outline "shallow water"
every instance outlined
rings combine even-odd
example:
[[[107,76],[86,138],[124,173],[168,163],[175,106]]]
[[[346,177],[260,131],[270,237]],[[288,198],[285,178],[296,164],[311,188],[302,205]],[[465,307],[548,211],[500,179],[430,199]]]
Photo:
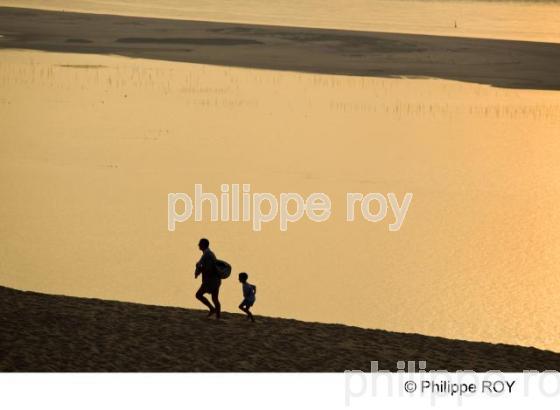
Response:
[[[560,195],[560,94],[556,92],[497,89],[486,86],[439,80],[363,78],[228,68],[101,56],[2,50],[0,54],[0,195],[0,284],[23,289],[157,304],[199,307],[193,297],[197,284],[192,277],[198,237],[208,236],[218,256],[232,262],[235,271],[245,270],[259,290],[255,312],[262,314],[467,339],[530,345],[560,351],[558,308],[560,252],[560,218],[557,205]],[[167,193],[192,192],[194,183],[202,183],[208,191],[218,192],[220,183],[251,183],[253,192],[326,192],[333,200],[333,216],[322,224],[301,221],[282,234],[275,223],[254,234],[249,223],[182,223],[173,234],[167,231]],[[386,223],[345,222],[345,192],[415,193],[410,209],[400,232],[388,232]],[[235,279],[228,279],[223,286],[224,307],[235,311],[242,291]]]
[[[186,19],[312,27],[443,35],[555,42],[560,42],[560,4],[558,0],[548,1],[442,1],[360,0],[277,0],[273,1],[245,0],[224,1],[220,0],[72,0],[0,0],[0,5],[73,11]]]

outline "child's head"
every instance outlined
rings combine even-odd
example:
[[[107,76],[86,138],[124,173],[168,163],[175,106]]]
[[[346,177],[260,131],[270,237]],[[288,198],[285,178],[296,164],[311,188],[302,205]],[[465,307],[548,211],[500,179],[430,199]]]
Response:
[[[239,282],[244,283],[248,280],[248,274],[244,272],[240,272],[238,276],[239,278]]]

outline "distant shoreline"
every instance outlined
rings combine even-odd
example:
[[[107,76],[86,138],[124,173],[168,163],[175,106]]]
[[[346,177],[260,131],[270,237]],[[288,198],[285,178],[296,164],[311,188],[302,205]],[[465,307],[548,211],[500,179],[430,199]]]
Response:
[[[239,0],[234,7],[222,8],[204,1],[182,2],[178,0],[169,0],[163,3],[143,1],[124,0],[117,3],[94,0],[78,0],[62,5],[58,0],[0,0],[0,7],[11,7],[66,12],[86,13],[194,21],[276,26],[288,26],[303,28],[330,29],[449,36],[549,42],[560,43],[557,33],[551,32],[550,28],[554,23],[552,18],[541,19],[543,15],[552,16],[557,13],[560,0],[373,0],[365,4],[360,0],[352,0],[347,4],[352,11],[327,11],[320,6],[321,0],[312,0],[308,3],[289,6],[291,0],[281,0],[273,5],[257,4],[249,0]],[[517,9],[516,14],[523,18],[514,22],[504,16],[513,8]],[[449,9],[442,14],[430,12],[430,8]],[[281,11],[287,6],[292,7],[289,14]],[[456,12],[448,10],[456,5],[461,7]],[[527,15],[523,9],[528,5],[531,9]],[[547,7],[548,11],[534,9]],[[538,20],[537,26],[532,25]]]
[[[371,361],[377,361],[380,370],[397,371],[397,361],[426,361],[426,370],[460,370],[518,372],[525,370],[560,370],[560,354],[528,347],[465,341],[331,324],[314,323],[258,316],[255,324],[248,322],[239,314],[225,313],[222,321],[208,320],[205,312],[196,310],[26,292],[0,286],[0,314],[3,322],[0,332],[0,371],[5,372],[235,372],[339,372],[351,370],[371,371]]]
[[[405,34],[271,26],[121,16],[0,7],[1,49],[22,49],[70,53],[111,54],[130,57],[226,66],[339,75],[399,78],[404,77],[427,77],[490,85],[496,87],[520,89],[560,90],[560,78],[556,68],[560,66],[560,44],[550,43]]]

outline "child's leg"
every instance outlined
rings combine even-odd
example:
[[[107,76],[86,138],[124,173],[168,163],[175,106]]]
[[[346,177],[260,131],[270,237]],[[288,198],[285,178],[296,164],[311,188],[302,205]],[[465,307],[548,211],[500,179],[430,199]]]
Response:
[[[254,322],[255,321],[253,316],[251,312],[250,311],[250,306],[247,306],[245,311],[252,322]]]
[[[250,311],[248,305],[247,307],[243,301],[239,306],[239,309],[246,313],[249,319],[254,322],[254,319],[252,314]]]
[[[246,313],[245,305],[243,301],[238,307],[239,307],[239,309],[245,313]]]

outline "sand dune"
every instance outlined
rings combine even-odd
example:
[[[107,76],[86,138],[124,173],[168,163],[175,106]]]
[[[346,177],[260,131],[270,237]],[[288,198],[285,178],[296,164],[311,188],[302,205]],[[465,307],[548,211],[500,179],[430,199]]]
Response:
[[[381,33],[193,21],[62,12],[0,7],[0,48],[12,48],[79,53],[113,54],[134,57],[231,66],[318,73],[384,77],[430,77],[492,85],[497,87],[559,90],[560,82],[556,67],[560,66],[560,44],[390,33]]]
[[[495,370],[510,371],[560,369],[560,354],[526,347],[469,342],[411,334],[397,333],[330,324],[309,323],[293,320],[259,317],[254,324],[246,321],[242,315],[225,314],[222,321],[208,320],[203,311],[32,293],[0,287],[0,371],[61,371],[65,372],[102,371],[134,372],[139,371],[211,371],[336,372],[351,369],[370,370],[370,361],[378,360],[380,369],[395,370],[398,360],[426,360],[428,369],[449,370],[468,369],[480,371]]]

